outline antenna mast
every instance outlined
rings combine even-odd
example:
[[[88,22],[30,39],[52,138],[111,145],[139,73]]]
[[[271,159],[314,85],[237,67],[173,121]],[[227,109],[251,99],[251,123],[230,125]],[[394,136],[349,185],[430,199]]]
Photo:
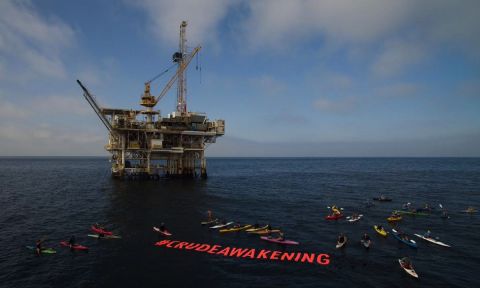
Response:
[[[186,38],[186,29],[187,23],[186,21],[182,21],[180,28],[179,52],[174,54],[174,59],[178,64],[178,71],[181,71],[178,76],[177,89],[177,104],[176,111],[182,114],[187,112],[186,98],[187,92],[187,83],[185,67],[185,56],[187,55]]]

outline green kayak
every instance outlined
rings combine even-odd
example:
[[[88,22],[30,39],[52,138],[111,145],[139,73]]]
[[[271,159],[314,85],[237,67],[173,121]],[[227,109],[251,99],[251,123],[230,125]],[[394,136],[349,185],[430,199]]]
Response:
[[[404,211],[397,211],[397,213],[404,215],[421,216],[429,216],[430,214],[418,212]]]
[[[41,248],[41,253],[46,254],[54,254],[57,252],[54,249],[50,248],[43,248],[42,250]],[[26,246],[27,249],[34,250],[35,252],[36,248],[33,246]]]

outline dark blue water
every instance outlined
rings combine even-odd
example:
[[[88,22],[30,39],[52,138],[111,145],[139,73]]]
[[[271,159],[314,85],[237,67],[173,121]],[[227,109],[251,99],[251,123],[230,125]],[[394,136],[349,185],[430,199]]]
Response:
[[[329,158],[307,159],[209,159],[209,178],[205,180],[166,179],[152,182],[120,181],[109,178],[109,162],[105,159],[68,158],[0,159],[0,287],[301,287],[480,287],[479,215],[467,215],[459,212],[469,206],[480,208],[480,159],[377,159]],[[260,249],[282,249],[255,237],[242,233],[222,235],[199,225],[208,210],[212,210],[217,216],[242,223],[267,222],[284,230],[287,238],[301,242],[298,247],[287,247],[286,251],[324,252],[331,255],[331,265],[324,266],[301,263],[229,258],[218,255],[154,247],[160,237],[152,232],[152,226],[164,221],[176,240]],[[408,233],[423,233],[427,229],[453,247],[444,248],[427,244],[418,239],[418,251],[410,248],[391,237],[384,239],[375,234],[371,226],[380,223],[387,227],[386,218],[393,209],[400,209],[403,202],[413,202],[415,206],[443,204],[451,212],[451,220],[442,220],[436,213],[426,217],[406,217],[398,226]],[[345,221],[328,222],[323,218],[329,212],[325,207],[333,204],[344,207],[347,214],[356,211],[366,216],[354,225]],[[99,241],[86,236],[93,222],[101,222],[121,234],[124,239]],[[38,257],[23,247],[42,237],[50,240],[45,245],[57,248],[58,254]],[[57,244],[73,234],[77,235],[77,241],[90,247],[89,253],[71,252]],[[397,258],[411,256],[420,280],[413,279],[400,269]],[[392,197],[395,201],[366,208],[361,204],[367,199],[381,194]],[[334,249],[338,232],[345,232],[351,241],[344,251]],[[369,232],[375,244],[367,253],[358,242],[363,232]]]

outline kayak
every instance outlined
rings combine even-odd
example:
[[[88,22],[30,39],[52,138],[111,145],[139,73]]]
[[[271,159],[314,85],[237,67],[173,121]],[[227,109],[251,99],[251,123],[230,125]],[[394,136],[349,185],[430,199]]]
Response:
[[[395,229],[392,229],[393,235],[396,239],[405,244],[413,248],[417,248],[417,245],[415,241],[411,239],[403,239]]]
[[[154,231],[159,233],[165,236],[171,236],[172,234],[168,231],[167,230],[161,231],[160,228],[154,227],[153,228]]]
[[[354,218],[351,216],[345,217],[347,218],[349,222],[355,222],[360,220],[363,216],[363,214],[358,214],[360,215],[356,215],[358,216]]]
[[[392,217],[388,217],[387,220],[389,222],[397,222],[402,220],[402,217],[400,216],[396,216],[398,217],[390,216]]]
[[[442,242],[436,240],[432,238],[423,236],[424,235],[417,234],[413,234],[416,236],[426,241],[442,246],[447,247],[451,247],[451,246]]]
[[[470,210],[466,209],[468,210],[463,210],[459,212],[466,213],[470,213],[471,214],[476,213],[479,211],[475,209],[474,210]]]
[[[40,251],[41,253],[46,254],[54,254],[57,252],[52,248],[42,248]],[[36,247],[32,246],[24,246],[28,249],[36,251]]]
[[[243,226],[237,227],[235,227],[224,229],[219,230],[220,233],[237,232],[238,231],[244,230],[251,227],[253,225],[248,224]]]
[[[205,221],[204,221],[199,224],[203,225],[206,225],[213,224],[218,222],[218,219],[213,219],[215,220]]]
[[[96,228],[96,227],[92,225],[91,228],[92,231],[98,234],[109,235],[113,235],[113,232],[108,231],[98,228]]]
[[[383,202],[391,202],[392,200],[393,199],[389,198],[375,197],[377,198],[373,198],[373,200]]]
[[[248,232],[253,232],[262,230],[266,230],[268,227],[268,225],[264,225],[266,226],[254,228],[250,228],[244,231]]]
[[[360,242],[365,249],[369,249],[371,245],[371,240],[366,240],[362,239],[361,241],[360,239]]]
[[[338,239],[337,242],[336,247],[337,249],[341,248],[345,246],[347,242],[347,238],[348,237],[344,236],[344,242],[338,242]]]
[[[337,220],[343,217],[345,215],[341,214],[333,214],[326,216],[325,219],[328,220]]]
[[[274,229],[270,230],[264,229],[266,230],[255,231],[251,232],[247,232],[250,234],[265,235],[271,233],[275,233],[282,232],[278,229]]]
[[[234,223],[233,221],[231,222],[230,222],[223,224],[219,224],[208,228],[213,229],[217,229],[225,227],[230,225]]]
[[[418,275],[413,268],[413,266],[412,264],[410,268],[408,268],[405,266],[403,261],[401,260],[403,259],[398,259],[399,263],[402,268],[406,272],[410,275],[416,278],[418,278]]]
[[[382,228],[383,229],[379,229],[377,225],[375,225],[373,226],[375,231],[382,236],[386,237],[387,235],[388,237],[388,232]]]
[[[299,242],[294,241],[290,240],[282,240],[279,238],[271,238],[267,236],[261,236],[260,238],[263,240],[279,244],[286,245],[299,245]]]
[[[121,239],[121,236],[115,235],[107,235],[103,236],[103,237],[98,234],[89,234],[86,236],[99,239]]]
[[[419,216],[429,216],[430,214],[418,212],[412,211],[397,211],[398,214],[406,215]]]
[[[69,241],[63,241],[59,243],[61,244],[59,245],[70,248],[74,250],[82,250],[84,251],[89,249],[88,247],[78,244],[74,244],[71,248],[70,245],[68,242]]]

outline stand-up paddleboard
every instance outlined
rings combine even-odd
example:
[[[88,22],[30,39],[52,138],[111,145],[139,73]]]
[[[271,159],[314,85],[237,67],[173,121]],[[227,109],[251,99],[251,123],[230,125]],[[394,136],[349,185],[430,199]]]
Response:
[[[290,240],[282,240],[279,238],[273,238],[266,236],[261,236],[263,237],[259,237],[263,240],[271,242],[278,244],[285,245],[299,245],[299,242],[294,241]]]
[[[418,274],[416,272],[413,268],[413,265],[410,265],[410,267],[407,267],[405,263],[404,263],[402,259],[398,259],[400,265],[403,270],[410,275],[416,278],[419,278]]]
[[[226,227],[234,223],[233,220],[232,222],[228,222],[224,224],[219,224],[208,228],[213,229],[217,229],[221,228]]]
[[[451,246],[442,242],[436,240],[430,237],[426,237],[422,235],[418,234],[413,234],[416,236],[422,239],[431,243],[433,243],[440,246],[447,247],[451,247]]]
[[[165,230],[163,232],[160,228],[156,227],[153,227],[153,229],[154,231],[159,233],[165,236],[172,236],[172,235],[169,231]]]

